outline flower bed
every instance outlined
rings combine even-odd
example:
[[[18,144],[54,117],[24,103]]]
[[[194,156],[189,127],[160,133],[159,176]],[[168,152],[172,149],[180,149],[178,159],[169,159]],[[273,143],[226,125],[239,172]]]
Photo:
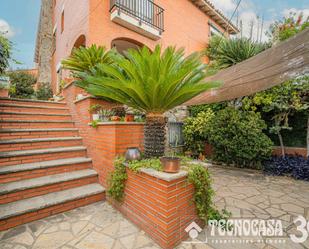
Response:
[[[305,158],[301,156],[287,155],[285,157],[279,156],[274,156],[269,160],[265,162],[264,169],[265,173],[272,175],[283,176],[281,175],[286,175],[294,177],[296,179],[309,181],[309,158]]]

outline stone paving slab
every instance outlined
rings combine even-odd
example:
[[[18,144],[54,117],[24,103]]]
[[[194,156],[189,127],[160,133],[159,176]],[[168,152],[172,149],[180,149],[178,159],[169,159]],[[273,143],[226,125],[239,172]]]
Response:
[[[204,229],[195,240],[181,243],[176,249],[278,249],[302,249],[309,248],[309,239],[302,244],[295,244],[287,237],[296,231],[293,221],[296,216],[301,215],[309,220],[309,183],[284,177],[273,177],[265,176],[254,171],[250,171],[213,167],[209,167],[214,181],[213,185],[216,193],[215,204],[220,208],[225,208],[232,213],[232,218],[265,219],[275,218],[282,220],[284,230],[283,243],[279,244],[270,243],[270,239],[277,238],[257,237],[261,241],[256,241],[240,244],[230,242],[226,244],[216,242],[217,236],[213,239],[210,235],[210,228]],[[160,249],[142,230],[126,219],[106,202],[99,202],[90,205],[17,227],[0,233],[0,249],[52,249],[56,248],[65,249],[154,249]],[[237,237],[237,240],[248,239],[244,237]],[[204,243],[207,238],[209,243]]]

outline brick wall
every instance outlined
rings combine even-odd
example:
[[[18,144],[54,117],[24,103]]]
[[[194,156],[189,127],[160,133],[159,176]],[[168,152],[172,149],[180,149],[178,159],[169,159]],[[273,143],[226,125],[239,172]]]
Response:
[[[192,201],[194,190],[193,185],[188,183],[186,176],[182,176],[177,179],[170,181],[163,180],[145,173],[135,173],[127,169],[128,177],[126,184],[125,197],[122,205],[114,203],[114,206],[118,208],[123,214],[142,229],[164,249],[172,249],[184,239],[188,236],[185,229],[192,221],[198,222],[195,206]]]
[[[73,121],[75,122],[75,127],[79,129],[79,134],[83,139],[83,143],[87,148],[87,154],[93,161],[93,166],[99,175],[99,182],[106,188],[106,180],[109,172],[113,170],[113,161],[116,155],[120,155],[125,153],[127,147],[131,147],[136,146],[143,150],[143,124],[139,123],[134,123],[112,122],[100,125],[96,128],[89,126],[89,122],[91,122],[91,115],[88,110],[91,105],[96,104],[101,104],[106,110],[120,105],[89,97],[79,101],[76,101],[76,96],[83,91],[72,84],[64,89],[63,93],[71,113]]]
[[[193,186],[187,182],[186,176],[183,174],[169,181],[144,173],[134,173],[127,169],[128,175],[128,179],[126,183],[125,198],[123,204],[116,203],[109,199],[109,201],[129,219],[142,229],[158,243],[162,248],[167,249],[173,248],[188,235],[184,229],[193,221],[198,221],[195,206],[192,202],[194,190]],[[76,126],[79,130],[80,135],[83,139],[84,145],[87,146],[87,155],[92,158],[94,169],[99,173],[99,180],[102,185],[107,187],[107,179],[108,175],[114,168],[113,164],[114,158],[118,155],[123,155],[128,147],[136,146],[143,150],[143,133],[144,125],[140,123],[113,122],[101,124],[96,128],[89,127],[89,123],[91,118],[88,110],[91,104],[99,103],[106,108],[110,108],[116,105],[101,100],[90,98],[75,102],[76,90],[75,86],[71,85],[64,89],[64,95]]]
[[[285,153],[291,155],[296,155],[306,157],[307,153],[307,149],[306,148],[294,147],[285,147]],[[275,155],[280,156],[281,154],[281,148],[277,146],[275,146],[274,145],[272,154]]]
[[[0,89],[0,97],[8,97],[8,89]]]

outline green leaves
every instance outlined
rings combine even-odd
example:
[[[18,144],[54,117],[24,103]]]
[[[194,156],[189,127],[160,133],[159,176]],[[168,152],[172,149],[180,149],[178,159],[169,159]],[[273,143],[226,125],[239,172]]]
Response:
[[[177,49],[174,47],[169,47],[162,52],[160,46],[156,46],[152,54],[146,46],[139,50],[128,50],[125,57],[121,56],[114,57],[114,63],[98,63],[94,68],[79,75],[83,80],[79,85],[95,96],[108,98],[127,105],[145,112],[162,113],[183,103],[202,92],[211,88],[218,87],[220,84],[216,82],[207,83],[203,82],[208,73],[200,59],[200,54],[195,53],[185,57],[183,49]]]
[[[193,200],[196,206],[197,211],[199,218],[207,224],[207,220],[226,220],[232,215],[225,209],[221,212],[215,208],[213,201],[214,193],[215,193],[212,187],[212,181],[209,173],[207,168],[199,164],[194,165],[190,165],[188,172],[188,181],[194,185],[195,191],[194,195]],[[228,227],[223,227],[223,229],[228,229]]]
[[[7,73],[10,78],[11,83],[10,90],[10,96],[14,98],[24,98],[26,99],[35,98],[35,92],[33,88],[33,87],[37,80],[36,79],[33,75],[21,71],[18,71],[14,72]]]
[[[107,192],[109,196],[115,200],[120,202],[122,201],[124,196],[125,182],[127,179],[126,167],[124,164],[125,159],[121,157],[115,159],[114,164],[115,169],[114,170],[109,176],[108,181],[108,188]]]
[[[114,58],[117,57],[117,53],[113,50],[107,51],[105,47],[98,46],[94,44],[90,47],[86,48],[84,47],[74,48],[70,57],[62,61],[62,67],[65,69],[71,70],[74,76],[79,78],[83,78],[81,73],[91,74],[93,69],[97,64],[101,63],[106,64],[110,64],[114,62]]]
[[[236,110],[236,109],[228,107],[216,113],[215,117],[209,122],[208,133],[208,140],[214,148],[215,158],[219,161],[230,164],[235,164],[240,167],[251,167],[258,168],[261,162],[266,159],[271,155],[272,147],[272,142],[262,131],[267,127],[265,123],[261,118],[259,114],[252,112]]]
[[[211,38],[209,46],[206,50],[206,54],[210,59],[215,67],[220,68],[226,68],[236,64],[252,57],[263,51],[268,48],[267,44],[253,42],[249,39],[245,38],[239,38],[231,39],[223,38],[216,36]]]
[[[205,111],[201,112],[195,117],[189,117],[185,120],[184,125],[183,132],[185,140],[185,144],[188,149],[189,149],[198,156],[200,154],[198,153],[203,153],[205,149],[205,142],[207,141],[209,132],[209,123],[214,116],[215,118],[215,113],[210,109],[206,109]]]
[[[3,35],[0,30],[0,76],[6,70],[9,65],[9,59],[11,59],[12,47],[12,43],[5,37]]]

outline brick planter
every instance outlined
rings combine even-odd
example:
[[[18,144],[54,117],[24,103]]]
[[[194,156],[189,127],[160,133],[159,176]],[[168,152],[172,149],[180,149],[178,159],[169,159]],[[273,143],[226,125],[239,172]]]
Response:
[[[128,178],[126,184],[124,201],[121,205],[117,203],[113,202],[114,206],[124,214],[129,219],[142,229],[155,241],[164,249],[172,249],[189,235],[185,230],[193,221],[199,222],[196,212],[196,208],[192,200],[194,192],[194,188],[192,184],[188,183],[187,178],[187,172],[183,171],[176,174],[168,174],[163,172],[159,172],[151,169],[142,169],[142,173],[135,173],[127,168]]]

